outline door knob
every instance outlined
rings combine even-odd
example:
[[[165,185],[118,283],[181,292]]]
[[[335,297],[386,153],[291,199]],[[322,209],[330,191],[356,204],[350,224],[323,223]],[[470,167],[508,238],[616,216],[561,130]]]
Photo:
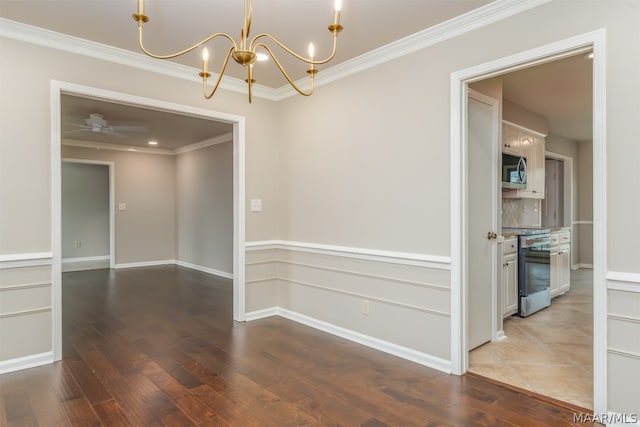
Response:
[[[487,233],[487,239],[489,240],[493,240],[497,238],[497,233],[491,231]]]

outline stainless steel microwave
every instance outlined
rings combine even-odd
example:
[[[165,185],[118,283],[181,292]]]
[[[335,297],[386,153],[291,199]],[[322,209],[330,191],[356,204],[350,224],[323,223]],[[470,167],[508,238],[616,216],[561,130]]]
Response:
[[[527,171],[526,158],[521,156],[517,156],[505,153],[502,153],[502,188],[507,189],[526,189],[527,183]]]

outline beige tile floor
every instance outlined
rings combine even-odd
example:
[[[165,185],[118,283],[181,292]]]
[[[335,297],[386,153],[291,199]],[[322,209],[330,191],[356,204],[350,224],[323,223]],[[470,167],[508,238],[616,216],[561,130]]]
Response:
[[[504,331],[507,338],[502,342],[488,343],[470,352],[470,372],[589,409],[593,409],[593,338],[592,269],[582,269],[571,272],[571,288],[569,292],[552,300],[552,306],[527,318],[511,317],[504,320]]]

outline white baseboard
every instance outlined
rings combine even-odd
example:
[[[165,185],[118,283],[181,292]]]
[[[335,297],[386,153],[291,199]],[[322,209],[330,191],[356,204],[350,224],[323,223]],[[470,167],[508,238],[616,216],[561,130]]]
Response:
[[[179,266],[188,268],[204,272],[210,274],[222,277],[233,280],[233,273],[226,272],[190,263],[184,261],[176,260],[175,264]]]
[[[434,369],[447,373],[451,373],[451,362],[446,360],[408,348],[341,327],[286,309],[279,307],[273,307],[265,309],[246,313],[245,318],[247,321],[259,319],[276,315],[322,331],[366,346],[419,364]]]
[[[504,330],[499,330],[496,335],[496,337],[495,342],[499,342],[503,341],[507,339],[507,337],[504,332]]]
[[[111,257],[108,255],[104,256],[98,256],[75,258],[70,258],[62,259],[62,273],[67,272],[91,270],[100,269],[106,269],[110,268],[111,262]]]
[[[62,261],[63,264],[68,263],[86,262],[101,261],[106,261],[110,260],[110,256],[108,255],[104,255],[102,256],[81,257],[77,258],[63,258]]]
[[[157,261],[149,261],[143,262],[129,263],[115,264],[113,267],[117,269],[128,268],[147,267],[152,266],[171,265],[175,265],[200,271],[210,274],[234,280],[233,279],[234,277],[232,273],[225,272],[218,270],[189,263],[187,262],[176,260],[159,260]]]
[[[571,270],[577,270],[582,268],[589,269],[593,269],[593,264],[581,263],[577,263],[579,264],[572,264],[571,266]]]
[[[114,267],[116,269],[129,268],[146,267],[150,266],[171,265],[175,265],[177,261],[173,260],[160,260],[156,261],[147,261],[143,262],[129,263],[115,264]]]
[[[279,307],[270,307],[270,308],[249,312],[245,314],[245,321],[252,321],[279,315]]]
[[[53,363],[53,352],[49,352],[43,353],[22,357],[4,361],[0,361],[0,374],[12,372]]]

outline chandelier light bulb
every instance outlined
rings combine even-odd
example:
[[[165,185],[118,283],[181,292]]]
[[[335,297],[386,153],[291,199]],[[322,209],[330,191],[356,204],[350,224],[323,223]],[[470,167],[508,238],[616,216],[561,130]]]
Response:
[[[209,53],[208,48],[205,47],[202,52],[202,60],[204,61],[208,61],[210,56]]]
[[[342,8],[342,0],[334,0],[334,10],[340,12]]]
[[[308,50],[309,58],[313,60],[315,57],[315,46],[310,41],[308,48]]]

